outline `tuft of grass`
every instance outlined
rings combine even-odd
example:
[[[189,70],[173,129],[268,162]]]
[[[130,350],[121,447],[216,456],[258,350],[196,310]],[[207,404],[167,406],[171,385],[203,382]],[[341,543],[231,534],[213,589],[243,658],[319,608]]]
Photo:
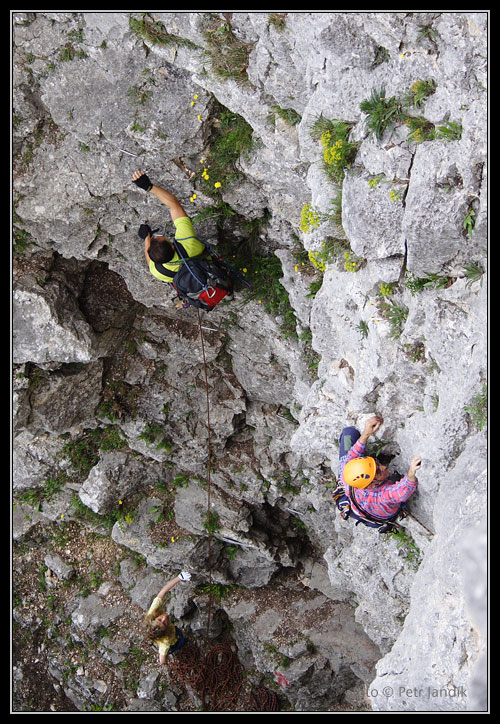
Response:
[[[487,424],[488,408],[487,384],[484,384],[480,393],[472,400],[470,404],[464,407],[464,410],[469,416],[473,425],[481,432]]]
[[[375,135],[379,141],[386,130],[392,131],[396,123],[404,120],[404,115],[401,103],[395,96],[386,97],[385,88],[383,85],[380,90],[372,89],[370,98],[361,102],[360,106],[360,110],[368,116],[366,121],[368,130]]]
[[[480,263],[476,262],[471,262],[470,264],[465,266],[464,269],[465,275],[468,281],[467,280],[466,286],[469,287],[475,282],[479,281],[482,285],[482,278],[484,274],[484,269]]]
[[[402,305],[397,305],[399,304],[384,301],[384,302],[381,306],[381,312],[383,315],[389,322],[391,328],[391,332],[390,334],[391,338],[396,339],[401,336],[408,314],[408,309]]]
[[[129,27],[131,31],[144,40],[154,45],[161,45],[166,46],[175,44],[194,48],[198,47],[190,41],[173,35],[167,32],[163,24],[159,21],[155,21],[143,13],[141,19],[130,17],[129,22]]]
[[[290,108],[284,109],[277,105],[271,105],[270,121],[274,124],[275,120],[276,115],[283,120],[289,125],[294,126],[301,122],[301,115],[293,109]]]
[[[252,46],[239,39],[233,32],[230,22],[210,12],[205,20],[202,32],[206,43],[205,52],[210,61],[212,70],[217,77],[224,80],[231,79],[239,83],[248,83],[247,69],[249,54]]]

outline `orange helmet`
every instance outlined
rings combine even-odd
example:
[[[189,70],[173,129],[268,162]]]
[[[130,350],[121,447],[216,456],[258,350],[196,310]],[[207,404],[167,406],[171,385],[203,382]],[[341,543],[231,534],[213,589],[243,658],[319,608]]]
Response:
[[[364,489],[373,481],[376,471],[376,465],[375,460],[371,457],[358,457],[348,462],[344,468],[343,475],[345,483],[350,486]]]

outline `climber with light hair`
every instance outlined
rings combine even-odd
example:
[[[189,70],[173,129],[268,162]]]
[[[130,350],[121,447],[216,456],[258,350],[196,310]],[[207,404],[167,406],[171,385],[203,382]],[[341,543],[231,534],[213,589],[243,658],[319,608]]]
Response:
[[[159,659],[159,664],[165,664],[169,654],[173,654],[184,646],[184,635],[181,629],[176,627],[166,612],[164,600],[164,596],[179,582],[186,582],[190,580],[191,576],[190,572],[182,571],[179,575],[172,579],[165,585],[154,599],[149,609],[144,618],[144,624],[147,638],[151,640],[158,647]]]
[[[336,504],[344,520],[351,516],[369,527],[379,528],[379,532],[387,532],[395,527],[395,520],[404,509],[406,502],[417,491],[418,483],[416,473],[421,464],[421,459],[417,456],[412,458],[407,474],[395,483],[391,478],[388,468],[372,457],[366,455],[366,449],[369,438],[379,429],[383,422],[383,417],[373,416],[367,420],[362,433],[355,427],[345,427],[341,434],[338,478],[339,484],[333,494]]]

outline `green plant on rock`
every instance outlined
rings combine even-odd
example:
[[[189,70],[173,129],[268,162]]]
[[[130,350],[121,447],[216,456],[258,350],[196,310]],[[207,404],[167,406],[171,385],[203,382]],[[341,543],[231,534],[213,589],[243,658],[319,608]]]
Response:
[[[218,583],[213,583],[201,587],[202,592],[208,594],[212,596],[216,599],[218,603],[221,603],[222,599],[226,597],[234,590],[235,586],[233,585],[226,585]]]
[[[367,338],[368,336],[369,330],[368,323],[361,319],[356,328],[360,333],[363,338]]]
[[[466,232],[468,236],[472,236],[475,224],[475,211],[471,208],[466,215],[463,223],[463,227]]]
[[[39,510],[42,503],[50,501],[54,496],[58,494],[67,482],[65,474],[60,472],[52,476],[47,476],[42,486],[32,489],[24,490],[18,495],[18,499],[22,502],[27,504],[37,510]]]
[[[293,109],[289,108],[284,109],[277,105],[271,105],[271,112],[269,116],[271,122],[275,124],[276,116],[277,116],[286,122],[289,126],[294,126],[300,123],[302,117],[298,112]]]
[[[269,14],[268,19],[269,25],[274,26],[279,32],[283,31],[286,25],[286,18],[287,14],[286,12],[278,13],[274,12]]]
[[[372,177],[368,180],[368,184],[369,188],[373,188],[371,189],[377,188],[380,182],[384,177],[384,173],[376,176]]]
[[[399,203],[403,200],[402,199],[400,192],[393,188],[393,189],[390,190],[389,194],[389,198],[395,203]]]
[[[422,363],[426,361],[426,354],[424,342],[418,341],[412,344],[405,344],[404,346],[406,353],[410,360],[417,363],[418,362]]]
[[[157,45],[168,46],[173,44],[188,47],[196,48],[196,45],[190,41],[173,35],[167,32],[164,25],[160,21],[156,21],[149,17],[146,13],[142,13],[141,19],[130,17],[129,22],[129,29],[139,37],[153,45]]]
[[[484,269],[480,263],[476,262],[472,262],[465,266],[464,269],[465,275],[468,280],[466,284],[467,287],[471,286],[475,282],[479,281],[482,285],[482,278],[484,274]]]
[[[163,426],[159,424],[151,424],[147,423],[143,432],[139,435],[139,439],[144,440],[148,446],[152,445],[156,443],[156,450],[165,450],[168,454],[173,448],[173,444],[171,440],[165,436]]]
[[[190,477],[186,474],[179,474],[172,479],[172,484],[175,488],[180,487],[188,487],[190,481]]]
[[[305,233],[311,233],[321,225],[322,221],[322,216],[318,210],[309,203],[305,203],[302,208],[299,229]]]
[[[419,32],[417,36],[417,41],[423,39],[428,38],[433,41],[437,41],[437,34],[430,23],[426,25],[419,25]]]
[[[206,44],[205,52],[210,61],[212,70],[217,77],[224,80],[231,79],[239,83],[248,83],[247,69],[249,56],[252,46],[238,38],[233,32],[230,22],[212,13],[204,14],[203,27],[202,31]]]
[[[104,428],[87,429],[83,433],[73,440],[69,440],[63,447],[61,451],[61,457],[68,459],[79,478],[83,480],[87,477],[90,470],[99,461],[99,450],[110,451],[121,449],[126,446],[126,442],[121,436],[119,429],[114,426],[108,426]]]
[[[375,51],[374,59],[372,62],[371,67],[374,68],[381,64],[390,60],[390,52],[385,47],[381,46],[376,46]]]
[[[431,79],[426,81],[418,79],[414,82],[408,92],[403,96],[402,101],[403,105],[418,108],[420,108],[426,99],[435,92],[436,88],[435,80]]]
[[[408,288],[412,295],[414,295],[424,289],[439,289],[446,288],[452,284],[455,278],[431,273],[425,273],[425,277],[416,277],[413,273],[406,270],[405,275],[405,287]]]
[[[464,409],[471,419],[473,425],[481,432],[487,424],[488,416],[488,403],[487,386],[484,384],[480,393],[472,400],[470,404],[464,407]]]
[[[442,140],[451,141],[460,140],[462,133],[462,126],[457,122],[446,121],[444,126],[437,126],[437,132],[436,137]]]
[[[326,268],[324,261],[320,258],[319,252],[309,251],[308,256],[309,260],[315,268],[319,271],[324,272]]]
[[[379,294],[382,296],[390,296],[394,293],[395,285],[396,287],[396,282],[388,283],[382,282],[379,288]]]
[[[434,124],[421,116],[416,117],[407,117],[405,121],[407,128],[408,126],[409,132],[407,138],[408,141],[413,141],[416,143],[421,143],[425,141],[430,141],[436,139],[436,130]]]
[[[372,89],[370,98],[361,102],[360,106],[360,110],[367,115],[366,125],[370,133],[374,134],[379,141],[386,130],[392,131],[397,122],[401,122],[404,118],[401,102],[394,95],[387,99],[384,85],[380,90]]]
[[[248,156],[254,147],[253,129],[242,116],[229,110],[215,101],[211,114],[214,120],[212,127],[213,131],[209,141],[209,150],[198,175],[202,182],[205,193],[215,199],[218,213],[228,216],[236,213],[221,201],[216,188],[225,187],[241,178],[241,173],[237,167],[237,163],[241,156]],[[220,186],[215,187],[214,182]]]
[[[390,335],[394,340],[401,336],[408,314],[408,310],[404,305],[400,305],[393,302],[385,301],[381,306],[381,313],[389,322],[391,329]]]
[[[320,279],[312,282],[309,286],[309,293],[305,295],[308,298],[314,298],[317,294],[321,288],[322,286],[323,279],[322,278]]]
[[[207,531],[209,535],[213,534],[218,530],[220,530],[221,526],[218,513],[212,509],[209,513],[207,513],[204,519],[203,526]]]
[[[422,560],[422,555],[420,550],[409,533],[405,529],[401,527],[396,530],[392,530],[390,533],[391,538],[396,541],[397,547],[398,549],[402,549],[405,559],[412,568],[417,570]]]
[[[351,165],[356,155],[359,144],[348,141],[352,126],[350,122],[335,119],[330,120],[321,116],[312,125],[310,131],[313,140],[319,140],[323,150],[324,169],[327,175],[336,183],[341,183],[346,171]]]
[[[421,116],[417,117],[410,116],[406,118],[406,124],[409,129],[408,140],[420,143],[427,141],[440,140],[449,141],[460,140],[462,132],[462,126],[456,122],[445,122],[446,125],[436,126],[431,122]]]
[[[345,260],[344,265],[345,270],[351,272],[358,272],[363,265],[365,260],[363,258],[359,257],[352,252],[352,250],[348,250],[344,252],[344,256]]]

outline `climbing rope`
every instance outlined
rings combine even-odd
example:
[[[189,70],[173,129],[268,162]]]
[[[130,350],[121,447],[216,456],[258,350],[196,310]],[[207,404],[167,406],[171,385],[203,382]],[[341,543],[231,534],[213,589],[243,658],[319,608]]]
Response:
[[[212,641],[208,643],[206,650],[203,654],[194,642],[188,642],[179,654],[172,656],[171,673],[183,684],[191,689],[200,701],[204,711],[279,711],[279,703],[277,695],[273,692],[262,687],[252,688],[243,674],[243,667],[240,663],[236,643],[224,635],[218,642]]]
[[[425,529],[427,533],[431,536],[432,536],[436,535],[417,518],[411,513],[407,510],[405,510],[405,517],[407,516],[411,518],[416,522],[423,528]]]
[[[208,559],[209,581],[209,598],[207,618],[207,626],[206,637],[208,642],[210,635],[211,618],[213,605],[212,574],[211,541],[212,534],[211,529],[211,435],[210,412],[210,404],[208,376],[204,340],[200,309],[197,308],[199,332],[200,334],[204,373],[205,382],[206,398],[207,428],[207,452],[208,456],[207,465],[207,505]]]
[[[213,711],[279,711],[278,699],[275,693],[261,687],[249,691],[238,656],[238,650],[236,644],[226,636],[216,641],[210,639],[210,633],[213,603],[211,541],[211,443],[210,402],[207,365],[200,310],[198,309],[198,324],[200,333],[206,394],[208,460],[207,465],[207,514],[208,548],[209,596],[207,619],[205,650],[202,654],[197,644],[193,641],[187,641],[178,654],[174,654],[169,657],[170,670],[186,687],[190,687],[199,697],[204,710]]]

